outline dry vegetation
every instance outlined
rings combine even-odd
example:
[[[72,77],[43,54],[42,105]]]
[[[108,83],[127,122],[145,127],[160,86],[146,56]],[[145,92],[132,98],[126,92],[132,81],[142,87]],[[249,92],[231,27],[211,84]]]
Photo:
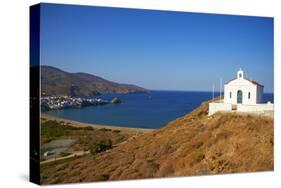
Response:
[[[55,120],[47,120],[41,124],[41,144],[47,143],[53,140],[59,139],[70,138],[77,139],[76,145],[74,146],[78,149],[76,150],[88,149],[83,147],[92,142],[94,142],[101,141],[107,138],[108,139],[112,140],[113,144],[117,144],[126,140],[130,137],[136,134],[137,133],[132,132],[116,130],[113,130],[109,128],[96,128],[88,126],[86,127],[76,127],[62,121],[59,122]]]
[[[208,103],[206,102],[189,114],[173,121],[163,128],[136,137],[132,137],[123,143],[108,151],[94,155],[88,155],[83,157],[62,162],[55,165],[44,166],[41,170],[41,180],[43,184],[97,181],[134,179],[145,178],[182,176],[224,173],[249,172],[273,170],[273,119],[269,117],[237,114],[225,113],[218,113],[209,118],[207,115]]]

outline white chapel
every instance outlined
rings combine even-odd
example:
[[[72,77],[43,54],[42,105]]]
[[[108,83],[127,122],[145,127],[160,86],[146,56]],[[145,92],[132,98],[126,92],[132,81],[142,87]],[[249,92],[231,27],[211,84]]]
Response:
[[[231,80],[224,84],[224,95],[223,99],[214,101],[209,103],[209,116],[219,111],[238,112],[256,113],[260,114],[264,114],[268,115],[273,116],[273,111],[274,107],[272,103],[268,102],[269,103],[263,103],[263,92],[264,86],[256,81],[248,79],[241,68],[237,73],[235,79]]]
[[[240,69],[237,73],[237,77],[224,85],[224,103],[239,104],[255,104],[262,103],[263,92],[263,88],[264,86],[255,81],[247,79],[244,74],[244,72]]]

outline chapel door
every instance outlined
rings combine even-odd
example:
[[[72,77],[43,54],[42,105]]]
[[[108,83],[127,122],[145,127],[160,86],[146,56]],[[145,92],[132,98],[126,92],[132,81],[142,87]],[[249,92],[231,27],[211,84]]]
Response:
[[[237,104],[242,104],[242,100],[243,96],[242,98],[243,95],[241,90],[238,90],[237,95]]]

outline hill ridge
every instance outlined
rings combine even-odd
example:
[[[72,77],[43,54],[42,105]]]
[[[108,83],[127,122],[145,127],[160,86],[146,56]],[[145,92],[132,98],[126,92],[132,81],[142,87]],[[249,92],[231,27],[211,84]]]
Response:
[[[47,65],[40,65],[41,77],[41,90],[42,95],[58,95],[81,96],[89,96],[96,95],[104,93],[131,93],[146,92],[147,90],[141,87],[135,85],[119,83],[107,80],[101,77],[88,73],[81,72],[73,73],[67,72],[56,67],[51,66]]]

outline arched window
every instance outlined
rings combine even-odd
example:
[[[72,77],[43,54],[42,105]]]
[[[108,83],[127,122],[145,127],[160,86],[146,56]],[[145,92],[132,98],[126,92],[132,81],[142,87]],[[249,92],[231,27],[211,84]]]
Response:
[[[248,99],[250,99],[250,92],[248,92]]]
[[[232,95],[231,91],[229,94],[229,98],[231,99]]]
[[[243,77],[242,76],[241,72],[240,74],[239,72],[239,78]]]

